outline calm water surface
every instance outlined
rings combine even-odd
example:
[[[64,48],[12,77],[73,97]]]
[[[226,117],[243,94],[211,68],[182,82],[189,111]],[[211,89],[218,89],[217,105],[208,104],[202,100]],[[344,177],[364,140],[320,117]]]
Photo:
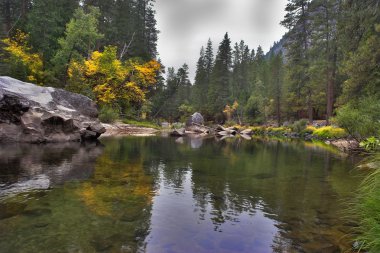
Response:
[[[340,252],[350,249],[350,238],[356,223],[344,212],[361,179],[354,167],[353,159],[315,144],[294,142],[230,139],[224,141],[193,139],[177,139],[158,137],[127,137],[123,138],[105,138],[97,145],[64,144],[46,145],[22,145],[0,146],[0,252],[138,252],[161,253],[180,252],[258,252]]]

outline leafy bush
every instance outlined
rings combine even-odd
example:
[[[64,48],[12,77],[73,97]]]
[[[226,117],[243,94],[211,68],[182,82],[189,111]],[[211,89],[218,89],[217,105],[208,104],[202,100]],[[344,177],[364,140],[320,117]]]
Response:
[[[185,124],[183,123],[177,122],[172,124],[172,128],[177,129],[185,127]]]
[[[375,137],[372,136],[361,142],[360,143],[360,147],[364,148],[365,149],[370,152],[380,150],[380,140]]]
[[[281,135],[290,131],[290,129],[285,127],[268,127],[266,130],[266,131],[275,135]]]
[[[369,97],[361,99],[357,104],[351,103],[344,106],[337,110],[337,115],[335,119],[339,126],[347,130],[349,134],[355,137],[356,139],[361,140],[371,136],[378,136],[380,127],[380,99],[373,97]]]
[[[313,134],[314,132],[315,130],[316,132],[317,128],[313,126],[308,126],[302,131],[300,132],[303,134]]]
[[[295,122],[291,125],[290,126],[290,127],[293,132],[300,133],[305,129],[308,122],[306,119],[302,119],[300,120],[299,120]]]
[[[342,138],[347,137],[348,134],[347,133],[344,129],[331,126],[326,126],[316,129],[313,133],[313,135],[318,137],[319,138],[323,139],[338,138]]]
[[[113,109],[114,108],[107,106],[105,106],[101,108],[99,115],[99,120],[104,123],[112,123],[118,119],[119,118],[119,114],[117,110]]]

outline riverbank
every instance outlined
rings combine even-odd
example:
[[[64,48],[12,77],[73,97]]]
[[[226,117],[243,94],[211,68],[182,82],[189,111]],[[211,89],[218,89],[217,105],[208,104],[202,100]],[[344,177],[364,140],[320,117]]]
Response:
[[[340,138],[321,138],[317,136],[313,136],[311,133],[305,134],[299,134],[295,132],[283,131],[257,131],[257,127],[253,127],[252,135],[257,136],[278,138],[291,139],[295,139],[307,141],[319,141],[338,149],[342,152],[347,153],[351,153],[358,150],[360,144],[356,140],[348,137]],[[120,122],[115,123],[111,124],[101,123],[106,128],[106,132],[101,137],[120,136],[153,136],[163,132],[167,132],[171,129],[157,129],[135,125],[136,124],[127,124]],[[197,136],[201,137],[205,135],[194,134],[188,135],[191,137]],[[251,127],[246,129],[252,129]],[[234,136],[228,136],[231,137],[236,137]]]
[[[106,131],[101,137],[118,136],[152,136],[158,133],[160,131],[157,129],[152,128],[137,126],[135,125],[118,122],[118,123],[109,124],[103,123],[101,124],[105,127]]]

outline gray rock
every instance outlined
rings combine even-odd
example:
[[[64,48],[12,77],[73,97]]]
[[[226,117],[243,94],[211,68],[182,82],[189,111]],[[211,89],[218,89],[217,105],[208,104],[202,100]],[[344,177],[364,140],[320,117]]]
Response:
[[[41,87],[33,84],[27,83],[8,77],[0,77],[0,142],[26,142],[30,143],[53,142],[78,141],[97,138],[106,131],[98,119],[98,111],[95,103],[88,97],[63,90],[49,87]]]
[[[181,137],[185,135],[186,133],[185,134],[185,129],[183,128],[179,128],[181,129],[176,129],[171,132],[170,135],[171,136],[177,137]]]
[[[186,125],[186,126],[199,125],[203,125],[204,123],[204,119],[203,117],[200,113],[196,112],[187,120]]]

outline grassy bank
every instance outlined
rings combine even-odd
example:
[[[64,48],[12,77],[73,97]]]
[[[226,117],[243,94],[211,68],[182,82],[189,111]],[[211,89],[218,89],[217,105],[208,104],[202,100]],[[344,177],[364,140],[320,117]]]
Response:
[[[349,137],[348,133],[343,129],[338,127],[330,126],[326,126],[317,128],[312,126],[304,126],[297,124],[292,126],[286,127],[274,127],[260,126],[250,127],[255,135],[271,135],[275,136],[296,137],[303,138],[324,140],[345,138]]]
[[[358,217],[360,225],[359,229],[360,235],[357,239],[359,243],[358,242],[358,247],[366,250],[369,252],[377,253],[380,252],[380,153],[376,153],[378,154],[373,155],[370,160],[366,161],[364,165],[372,170],[373,170],[365,179],[362,183],[359,190],[358,194],[358,198],[354,208],[355,213]]]
[[[138,127],[142,127],[151,128],[159,130],[161,129],[161,127],[155,123],[150,121],[140,121],[128,119],[123,119],[122,121],[123,123],[132,125]]]

